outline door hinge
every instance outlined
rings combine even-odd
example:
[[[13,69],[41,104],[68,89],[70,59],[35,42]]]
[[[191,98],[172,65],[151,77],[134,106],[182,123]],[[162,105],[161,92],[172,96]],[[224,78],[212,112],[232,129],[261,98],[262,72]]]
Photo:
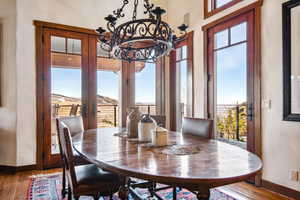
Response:
[[[207,80],[208,82],[211,81],[211,75],[209,73],[207,76]]]
[[[43,148],[42,157],[42,162],[45,163],[45,159],[46,155],[45,157],[45,152]]]
[[[212,118],[211,117],[211,114],[209,112],[208,114],[208,119]]]
[[[44,72],[41,77],[43,82],[44,80],[45,82],[45,77]]]

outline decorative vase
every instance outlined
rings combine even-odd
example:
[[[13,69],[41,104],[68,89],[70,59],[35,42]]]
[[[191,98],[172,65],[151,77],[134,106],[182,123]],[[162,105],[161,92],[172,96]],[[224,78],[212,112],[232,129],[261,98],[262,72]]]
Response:
[[[127,117],[126,124],[128,138],[138,138],[138,123],[140,119],[141,115],[141,114],[138,107],[131,107],[128,109],[128,113],[129,113]]]

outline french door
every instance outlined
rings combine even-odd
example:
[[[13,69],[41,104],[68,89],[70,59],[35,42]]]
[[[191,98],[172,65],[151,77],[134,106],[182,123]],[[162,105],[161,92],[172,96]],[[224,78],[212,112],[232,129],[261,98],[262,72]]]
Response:
[[[208,30],[208,108],[209,118],[214,119],[215,125],[215,137],[220,140],[234,144],[251,151],[255,153],[255,117],[258,117],[254,114],[255,98],[254,90],[255,86],[254,80],[255,76],[254,69],[254,44],[254,13],[252,11],[215,26]]]
[[[92,53],[95,48],[96,50],[96,39],[86,34],[60,30],[47,28],[43,31],[43,79],[44,87],[43,91],[44,121],[44,128],[43,163],[43,167],[50,167],[59,165],[60,159],[57,133],[56,128],[56,118],[66,116],[76,116],[81,115],[83,118],[85,129],[96,127],[95,118],[95,106],[96,90],[95,84],[90,84],[90,80],[95,80],[95,66],[96,54]]]
[[[161,59],[156,65],[147,66],[143,63],[130,63],[118,60],[111,59],[106,52],[101,49],[97,39],[98,36],[94,30],[64,25],[38,21],[35,21],[36,31],[37,68],[36,72],[37,82],[37,163],[39,169],[55,167],[60,165],[60,159],[58,142],[55,119],[58,117],[82,115],[85,129],[122,126],[126,125],[126,109],[135,105],[134,97],[135,95],[135,72],[141,72],[143,76],[150,80],[155,84],[150,87],[153,91],[150,97],[155,98],[155,103],[148,110],[152,114],[164,115],[164,76],[163,63]],[[150,98],[146,98],[147,103]]]

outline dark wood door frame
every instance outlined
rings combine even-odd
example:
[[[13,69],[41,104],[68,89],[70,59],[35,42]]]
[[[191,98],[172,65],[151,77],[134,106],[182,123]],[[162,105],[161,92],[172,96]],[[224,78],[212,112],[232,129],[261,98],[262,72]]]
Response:
[[[216,0],[204,0],[204,19],[206,19],[212,16],[222,12],[223,11],[243,1],[245,0],[234,0],[218,8],[215,8],[216,2]],[[256,4],[257,3],[261,5],[263,4],[263,0],[257,0]],[[210,11],[208,10],[209,8],[209,4],[211,1],[211,7],[214,8]]]
[[[190,103],[192,107],[192,110],[191,117],[194,117],[194,62],[193,44],[194,38],[194,32],[192,31],[187,34],[187,35],[186,39],[178,43],[175,48],[179,48],[186,45],[187,47],[187,66],[188,74],[187,85],[188,95],[190,99]],[[176,114],[177,116],[176,100],[178,99],[178,95],[176,91],[176,81],[177,83],[176,76],[177,72],[176,67],[176,52],[174,49],[170,54],[170,75],[169,73],[170,81],[169,93],[170,97],[169,102],[169,106],[170,112],[169,110],[170,120],[170,130],[172,131],[176,131],[177,127],[177,119]]]
[[[47,127],[45,113],[49,112],[49,102],[45,102],[45,95],[49,88],[45,87],[50,84],[44,84],[49,80],[46,74],[46,67],[49,63],[49,59],[45,58],[45,51],[49,50],[49,46],[45,45],[46,40],[46,30],[50,30],[57,33],[66,31],[72,36],[76,35],[80,37],[81,36],[85,35],[86,47],[82,52],[87,54],[88,59],[82,62],[84,65],[83,76],[86,77],[97,73],[93,73],[93,70],[96,70],[96,56],[90,56],[92,52],[96,52],[96,42],[98,34],[94,30],[58,24],[46,22],[38,21],[33,21],[36,28],[36,83],[37,87],[36,91],[37,107],[37,132],[36,136],[37,140],[37,149],[36,153],[37,161],[37,168],[42,169],[46,167],[50,167],[57,165],[55,163],[51,163],[47,166],[45,164],[45,146],[48,144],[45,144],[45,128]],[[96,84],[87,83],[82,85],[85,98],[81,99],[87,106],[87,118],[85,118],[85,128],[96,128],[96,123],[95,119],[96,113],[94,109],[96,103]],[[87,79],[91,82],[96,81],[96,77],[90,77]],[[60,158],[58,156],[53,160],[57,160]],[[88,87],[88,85],[92,85],[92,87]]]
[[[243,8],[239,10],[213,22],[202,27],[204,34],[204,65],[205,83],[205,87],[207,90],[205,94],[205,98],[207,99],[205,107],[206,113],[206,117],[208,117],[209,111],[212,108],[209,101],[209,95],[213,91],[209,91],[213,87],[209,87],[210,82],[209,79],[208,69],[209,65],[209,56],[208,52],[211,45],[208,40],[209,35],[209,30],[217,25],[224,23],[230,20],[247,13],[252,12],[254,13],[254,26],[253,35],[254,39],[253,48],[253,84],[254,82],[253,89],[253,103],[254,110],[253,111],[255,116],[253,121],[254,125],[254,132],[252,140],[255,142],[251,146],[251,151],[261,157],[262,156],[261,145],[261,9],[262,1],[258,1]],[[261,185],[261,176],[256,176],[255,181],[256,185]]]

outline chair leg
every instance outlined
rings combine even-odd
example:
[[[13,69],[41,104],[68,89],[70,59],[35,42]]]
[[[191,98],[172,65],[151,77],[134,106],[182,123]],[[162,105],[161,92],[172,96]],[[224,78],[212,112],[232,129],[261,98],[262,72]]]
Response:
[[[113,194],[110,194],[109,199],[112,200],[113,200]]]
[[[66,178],[65,171],[65,167],[63,167],[62,183],[62,198],[66,198],[65,197],[67,193],[66,188]]]
[[[176,187],[173,187],[173,200],[176,200],[177,198],[177,194]]]
[[[99,200],[100,196],[101,195],[94,195],[93,198],[95,200]]]
[[[72,200],[72,192],[70,187],[68,187],[68,200]]]

